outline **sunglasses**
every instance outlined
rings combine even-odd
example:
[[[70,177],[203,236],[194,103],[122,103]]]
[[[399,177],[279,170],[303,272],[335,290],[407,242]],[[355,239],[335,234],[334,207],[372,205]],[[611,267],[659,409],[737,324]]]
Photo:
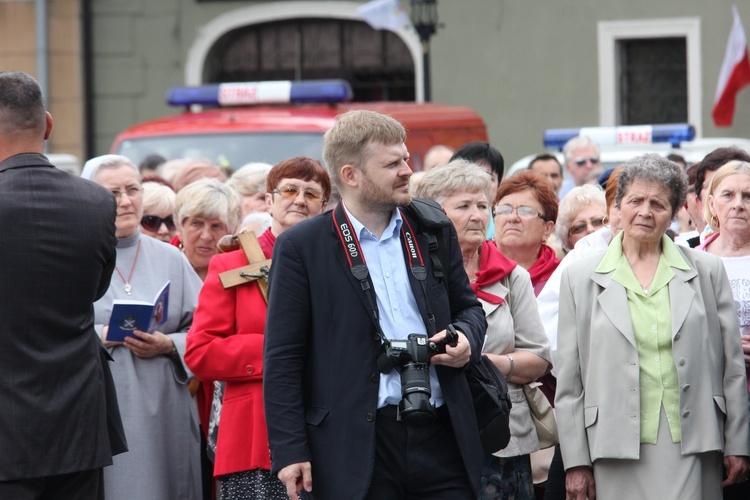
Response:
[[[594,218],[587,222],[583,222],[575,225],[571,227],[569,231],[569,235],[578,235],[584,233],[589,225],[596,229],[602,227],[604,223],[604,219],[602,216],[598,218]]]
[[[515,210],[519,217],[526,218],[538,217],[544,219],[544,215],[539,212],[531,207],[523,205],[517,206],[519,207],[514,207],[508,204],[504,204],[495,206],[494,214],[497,216],[507,216],[511,215]]]
[[[299,194],[301,190],[299,187],[292,185],[283,185],[285,186],[280,186],[272,191],[272,193],[280,194],[283,197],[287,199],[295,199]],[[306,189],[304,192],[304,197],[307,202],[321,203],[325,200],[322,193],[318,191]]]
[[[599,158],[594,156],[595,157],[584,158],[586,157],[581,157],[577,158],[574,162],[577,166],[584,166],[588,160],[592,165],[596,165],[598,164],[600,160]]]
[[[174,231],[176,228],[173,218],[173,215],[170,215],[164,218],[154,215],[144,215],[141,220],[141,226],[145,229],[152,232],[157,231],[160,227],[164,223],[169,231]]]

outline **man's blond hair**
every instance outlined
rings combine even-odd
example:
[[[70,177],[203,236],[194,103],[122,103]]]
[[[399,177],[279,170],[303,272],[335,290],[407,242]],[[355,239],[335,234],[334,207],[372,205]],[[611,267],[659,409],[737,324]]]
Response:
[[[340,115],[332,128],[327,131],[324,137],[323,152],[323,157],[332,180],[340,189],[339,174],[343,166],[349,164],[362,167],[366,160],[366,147],[371,142],[389,145],[405,143],[406,132],[403,126],[392,117],[368,110],[353,110]]]

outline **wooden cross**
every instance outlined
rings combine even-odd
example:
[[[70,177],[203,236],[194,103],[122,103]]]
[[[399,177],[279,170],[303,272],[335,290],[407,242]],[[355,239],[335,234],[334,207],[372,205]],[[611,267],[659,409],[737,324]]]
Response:
[[[252,232],[240,232],[236,237],[250,264],[239,268],[221,273],[219,277],[224,288],[226,289],[246,283],[256,281],[264,299],[267,303],[268,275],[271,264],[271,259],[266,258],[254,233]]]

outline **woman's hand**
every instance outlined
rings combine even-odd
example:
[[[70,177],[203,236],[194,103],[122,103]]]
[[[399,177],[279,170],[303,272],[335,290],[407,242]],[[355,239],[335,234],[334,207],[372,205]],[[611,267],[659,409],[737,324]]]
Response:
[[[124,344],[136,357],[147,359],[162,355],[166,355],[170,353],[174,347],[174,343],[170,337],[157,330],[151,334],[138,330],[134,330],[133,334],[138,337],[137,339],[129,336],[125,338]]]
[[[750,465],[747,458],[742,456],[725,456],[723,462],[727,477],[722,483],[722,488],[728,485],[746,481],[748,480],[748,475],[750,472]]]
[[[108,325],[104,325],[102,329],[101,337],[103,345],[106,349],[107,348],[118,346],[123,344],[120,342],[107,341]]]
[[[745,363],[746,367],[750,367],[750,334],[746,335],[741,335],[741,343],[743,351]]]
[[[566,500],[595,500],[596,496],[595,481],[591,468],[583,466],[572,468],[566,471]]]

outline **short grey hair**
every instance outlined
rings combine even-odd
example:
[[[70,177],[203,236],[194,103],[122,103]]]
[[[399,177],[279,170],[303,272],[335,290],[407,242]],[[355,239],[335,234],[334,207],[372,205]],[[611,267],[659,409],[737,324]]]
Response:
[[[80,177],[93,181],[102,169],[109,169],[118,168],[121,166],[128,166],[134,170],[139,180],[142,178],[138,168],[129,158],[119,155],[108,154],[96,157],[89,160],[85,163]]]
[[[573,248],[570,242],[570,228],[578,213],[586,206],[590,204],[600,205],[602,209],[603,214],[607,215],[605,194],[603,190],[597,186],[589,184],[585,184],[569,191],[560,202],[559,207],[555,231],[564,249],[569,250]]]
[[[244,166],[234,173],[229,179],[226,184],[236,191],[241,196],[251,196],[262,193],[266,193],[266,178],[273,165],[265,163],[251,163]]]
[[[145,215],[154,214],[157,212],[164,213],[173,214],[176,200],[176,194],[169,186],[156,182],[149,181],[143,183],[143,211]]]
[[[600,149],[597,143],[587,136],[576,136],[567,141],[563,147],[562,151],[566,162],[572,159],[573,150],[584,147],[593,146],[597,150],[597,154],[600,154]]]
[[[491,203],[493,198],[491,193],[492,181],[489,173],[474,163],[461,158],[450,161],[446,164],[438,166],[426,172],[420,180],[414,196],[431,199],[442,205],[446,198],[460,192],[472,193],[483,192],[487,197],[488,203]]]
[[[685,201],[687,192],[687,176],[684,171],[679,165],[656,153],[650,153],[635,157],[623,164],[617,180],[617,193],[615,197],[615,206],[619,209],[624,195],[634,181],[639,180],[654,182],[669,190],[669,198],[673,218]]]
[[[186,186],[177,193],[175,204],[175,223],[181,230],[183,222],[188,218],[193,217],[218,218],[226,225],[229,233],[235,232],[242,218],[242,211],[240,198],[234,191],[223,183],[213,178],[202,178]]]

